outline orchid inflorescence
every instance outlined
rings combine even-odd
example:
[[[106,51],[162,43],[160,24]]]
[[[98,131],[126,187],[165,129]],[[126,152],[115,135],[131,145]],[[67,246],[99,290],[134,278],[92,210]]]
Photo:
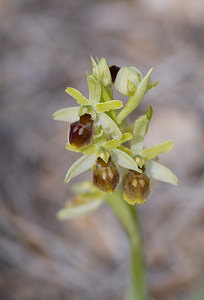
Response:
[[[73,178],[89,169],[92,169],[92,182],[86,181],[77,185],[73,188],[76,195],[72,200],[68,202],[67,206],[58,213],[58,218],[65,219],[86,213],[99,207],[106,198],[107,193],[113,193],[119,186],[121,176],[123,199],[132,205],[136,203],[144,204],[149,196],[151,188],[151,178],[166,182],[175,185],[179,183],[174,173],[164,166],[158,163],[158,155],[170,150],[173,145],[173,141],[169,140],[146,149],[144,147],[144,139],[147,133],[149,125],[153,113],[152,106],[149,107],[144,115],[138,117],[132,124],[128,125],[126,121],[127,116],[135,110],[143,98],[147,91],[155,87],[159,82],[151,83],[152,67],[144,78],[141,72],[135,67],[125,67],[120,68],[114,65],[108,66],[105,58],[95,61],[91,56],[92,66],[92,74],[86,73],[89,92],[89,98],[84,97],[78,90],[68,87],[65,91],[78,102],[79,106],[71,107],[60,109],[53,114],[53,119],[70,123],[66,148],[71,151],[79,152],[82,156],[75,162],[70,167],[65,177],[65,183],[69,182]],[[113,99],[113,86],[120,94],[130,97],[124,107],[122,101]]]

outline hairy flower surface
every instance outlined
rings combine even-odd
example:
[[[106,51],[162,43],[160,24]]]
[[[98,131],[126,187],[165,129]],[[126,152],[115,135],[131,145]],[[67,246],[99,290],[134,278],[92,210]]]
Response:
[[[144,78],[141,72],[137,68],[124,66],[120,68],[115,65],[108,66],[105,57],[95,61],[91,56],[92,68],[92,74],[87,73],[87,80],[89,92],[89,98],[84,97],[78,90],[68,87],[65,91],[76,100],[80,106],[63,108],[56,111],[53,115],[54,120],[64,121],[70,123],[68,138],[68,142],[66,145],[67,150],[74,151],[80,153],[81,157],[70,166],[65,177],[65,182],[69,182],[73,178],[82,173],[90,169],[92,170],[92,183],[87,181],[76,186],[77,195],[69,202],[67,206],[58,213],[58,217],[61,219],[69,218],[87,213],[96,209],[106,200],[106,193],[112,193],[119,188],[120,177],[123,177],[121,186],[124,200],[131,204],[144,204],[147,200],[149,196],[151,188],[151,177],[174,185],[178,185],[178,180],[175,174],[170,170],[158,162],[158,155],[168,151],[173,147],[173,141],[169,140],[146,149],[144,146],[144,139],[147,133],[149,125],[153,112],[151,105],[145,114],[138,117],[132,124],[128,125],[126,118],[130,114],[135,110],[147,92],[156,86],[158,82],[152,83],[151,79],[152,67]],[[113,87],[121,94],[129,97],[127,102],[124,108],[122,101],[113,99]]]

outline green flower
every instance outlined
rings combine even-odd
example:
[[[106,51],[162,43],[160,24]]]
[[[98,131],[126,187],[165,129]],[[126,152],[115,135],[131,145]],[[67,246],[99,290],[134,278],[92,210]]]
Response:
[[[173,141],[171,140],[166,141],[146,149],[144,149],[144,139],[146,135],[153,112],[151,105],[145,114],[139,117],[134,123],[132,132],[133,136],[132,140],[130,142],[130,149],[127,150],[132,152],[132,156],[137,163],[139,167],[143,170],[144,176],[148,176],[150,178],[154,178],[161,181],[175,185],[178,185],[178,180],[175,174],[169,169],[163,165],[157,162],[158,155],[165,152],[169,151],[173,146]],[[131,204],[138,203],[143,203],[147,200],[148,192],[142,199],[141,192],[139,197],[132,197],[128,196],[127,190],[123,191],[125,200]],[[142,176],[139,174],[138,178]],[[146,184],[144,190],[147,186]]]
[[[89,100],[85,97],[77,90],[73,88],[69,87],[66,90],[67,93],[73,97],[77,101],[80,106],[73,107],[69,107],[60,109],[53,114],[53,119],[60,121],[64,121],[67,122],[72,123],[78,120],[81,115],[87,114],[91,115],[94,121],[96,127],[102,126],[108,136],[118,139],[122,138],[122,133],[117,125],[106,113],[120,108],[123,106],[122,102],[118,100],[111,100],[104,102],[100,102],[101,98],[101,85],[92,75],[88,75],[87,79],[89,90]]]
[[[123,196],[124,200],[133,205],[134,203],[144,204],[148,198],[151,190],[151,179],[154,178],[174,185],[178,185],[178,180],[175,174],[166,167],[158,162],[158,155],[168,151],[173,147],[173,141],[169,140],[146,149],[144,147],[144,139],[147,133],[153,111],[151,105],[145,114],[136,119],[134,123],[130,126],[126,124],[125,120],[129,114],[135,110],[143,98],[147,91],[155,87],[158,82],[152,84],[151,79],[153,68],[151,68],[144,78],[139,70],[134,67],[125,67],[120,68],[114,65],[109,68],[105,58],[95,60],[91,57],[93,71],[91,75],[87,72],[87,80],[89,92],[89,100],[85,97],[76,89],[69,87],[65,91],[75,99],[80,106],[63,108],[53,114],[53,119],[71,123],[69,133],[69,140],[66,146],[67,150],[78,152],[82,155],[79,159],[72,164],[66,173],[65,180],[66,183],[78,175],[90,169],[92,170],[92,183],[86,182],[76,186],[77,195],[71,200],[67,206],[58,213],[59,219],[64,219],[85,214],[98,208],[104,200],[107,200],[107,194],[115,191],[119,184],[120,178],[120,173],[123,174],[122,187]],[[111,82],[119,93],[130,97],[121,111],[116,111],[123,106],[121,100],[113,100],[113,92]]]
[[[122,135],[121,140],[111,139],[113,140],[104,141],[103,137],[99,139],[97,144],[93,144],[87,147],[78,150],[74,147],[73,147],[66,143],[66,148],[69,150],[83,153],[84,155],[78,159],[75,163],[73,163],[67,172],[65,178],[65,182],[68,183],[71,179],[84,172],[92,168],[95,164],[98,157],[102,159],[106,164],[111,156],[112,161],[121,167],[137,171],[137,172],[141,172],[135,160],[126,152],[119,148],[122,144],[130,140],[132,137],[131,133],[127,132]]]

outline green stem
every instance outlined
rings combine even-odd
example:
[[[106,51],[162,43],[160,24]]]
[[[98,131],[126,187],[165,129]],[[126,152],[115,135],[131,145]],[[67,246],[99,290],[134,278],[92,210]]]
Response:
[[[128,293],[127,300],[147,300],[147,294],[146,279],[144,259],[143,254],[143,250],[137,213],[136,208],[124,201],[123,197],[121,192],[115,192],[107,197],[107,201],[120,221],[124,228],[126,232],[129,239],[130,245],[130,276]]]

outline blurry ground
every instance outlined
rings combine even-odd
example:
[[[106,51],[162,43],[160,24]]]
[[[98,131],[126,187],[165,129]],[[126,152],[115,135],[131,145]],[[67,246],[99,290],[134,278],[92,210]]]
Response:
[[[147,204],[139,209],[141,223],[146,250],[151,300],[190,300],[190,292],[201,280],[204,268],[204,161],[203,157],[204,141],[203,133],[204,127],[204,81],[204,13],[203,1],[172,1],[152,0],[138,1],[42,0],[8,0],[0,1],[0,191],[0,300],[60,300],[121,300],[127,281],[127,269],[128,247],[125,235],[109,209],[105,206],[94,214],[77,220],[61,223],[55,217],[57,210],[62,207],[70,192],[70,185],[63,184],[63,177],[68,167],[77,155],[66,152],[64,146],[68,126],[51,120],[51,114],[57,109],[75,103],[63,92],[67,85],[75,87],[86,93],[85,71],[90,69],[89,54],[100,57],[105,56],[110,64],[126,65],[135,65],[145,73],[152,66],[156,67],[152,78],[161,82],[154,91],[147,94],[137,113],[143,113],[151,102],[155,112],[147,139],[147,146],[171,138],[175,141],[175,148],[167,155],[163,155],[162,162],[173,169],[180,179],[179,187],[172,187],[166,184],[155,183],[153,193]]]

